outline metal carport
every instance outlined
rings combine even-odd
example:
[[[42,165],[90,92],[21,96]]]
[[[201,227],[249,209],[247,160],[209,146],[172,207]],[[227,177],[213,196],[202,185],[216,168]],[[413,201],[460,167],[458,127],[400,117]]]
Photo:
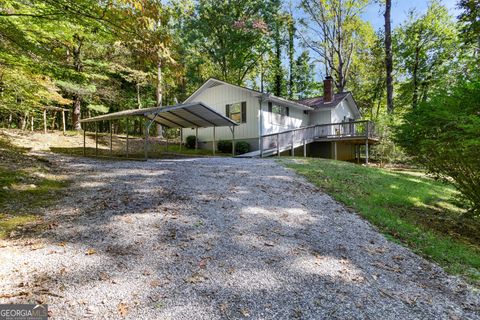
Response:
[[[198,128],[202,128],[213,127],[213,152],[215,155],[215,128],[228,126],[232,133],[232,147],[235,151],[235,128],[238,124],[204,104],[200,102],[193,102],[195,103],[179,104],[172,106],[147,108],[121,111],[80,120],[81,124],[102,121],[109,121],[110,135],[110,141],[112,141],[112,130],[111,121],[131,117],[144,117],[148,120],[145,126],[145,141],[144,145],[145,159],[148,159],[148,137],[150,127],[154,122],[170,128],[196,128],[196,142],[198,138]],[[98,147],[97,132],[97,125],[95,127],[96,155]],[[85,134],[86,130],[84,129],[83,151],[85,156]],[[128,156],[128,119],[127,121],[127,158]],[[112,153],[112,144],[110,144],[110,153]],[[181,137],[182,142],[184,137]]]

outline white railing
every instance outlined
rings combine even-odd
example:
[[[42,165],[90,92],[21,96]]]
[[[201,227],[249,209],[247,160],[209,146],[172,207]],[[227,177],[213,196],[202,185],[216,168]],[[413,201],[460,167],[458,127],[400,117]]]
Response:
[[[351,137],[365,138],[367,139],[375,136],[374,123],[367,120],[362,121],[348,122],[329,124],[324,124],[316,125],[294,129],[271,134],[263,135],[260,138],[260,156],[263,156],[265,152],[274,153],[278,154],[283,151],[291,149],[293,155],[293,150],[298,147],[303,146],[317,139],[332,139],[332,140]]]

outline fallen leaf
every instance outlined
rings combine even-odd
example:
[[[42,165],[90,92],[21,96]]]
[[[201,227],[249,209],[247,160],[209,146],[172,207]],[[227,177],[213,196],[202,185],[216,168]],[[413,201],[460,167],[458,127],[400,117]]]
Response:
[[[155,279],[150,282],[150,286],[156,288],[154,287],[159,287],[161,283],[160,280],[156,279]]]
[[[128,307],[126,303],[122,302],[118,305],[118,311],[121,316],[124,317],[128,314]]]
[[[92,255],[96,253],[96,250],[91,248],[87,250],[85,254],[88,255]]]
[[[244,308],[242,308],[241,307],[240,312],[244,317],[250,317],[250,313],[248,309]]]

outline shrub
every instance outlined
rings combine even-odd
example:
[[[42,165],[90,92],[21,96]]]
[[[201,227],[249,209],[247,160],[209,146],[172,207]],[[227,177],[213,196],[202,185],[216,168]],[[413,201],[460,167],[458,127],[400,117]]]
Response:
[[[217,144],[217,148],[220,152],[225,153],[231,153],[232,151],[232,141],[228,140],[219,140]]]
[[[192,135],[186,137],[186,141],[185,144],[186,148],[190,149],[194,149],[196,144],[196,137]]]
[[[235,152],[237,155],[246,153],[250,151],[250,145],[248,142],[244,141],[239,141],[235,143]]]
[[[397,128],[396,141],[405,148],[406,152],[412,156],[413,160],[426,167],[428,171],[439,178],[452,183],[460,192],[463,198],[469,205],[468,215],[480,217],[480,159],[479,155],[480,145],[480,78],[475,81],[459,83],[449,91],[442,92],[435,95],[429,100],[422,103],[404,116],[404,123]]]

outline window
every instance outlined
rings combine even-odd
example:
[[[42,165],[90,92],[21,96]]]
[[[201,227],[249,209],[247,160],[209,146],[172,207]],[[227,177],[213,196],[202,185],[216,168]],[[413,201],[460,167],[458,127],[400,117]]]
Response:
[[[226,107],[226,116],[232,120],[238,123],[246,123],[246,102],[237,102],[239,103],[227,104]]]
[[[268,110],[271,114],[271,122],[274,124],[283,124],[284,120],[284,118],[289,116],[289,109],[288,107],[276,105],[271,102],[268,102]]]

